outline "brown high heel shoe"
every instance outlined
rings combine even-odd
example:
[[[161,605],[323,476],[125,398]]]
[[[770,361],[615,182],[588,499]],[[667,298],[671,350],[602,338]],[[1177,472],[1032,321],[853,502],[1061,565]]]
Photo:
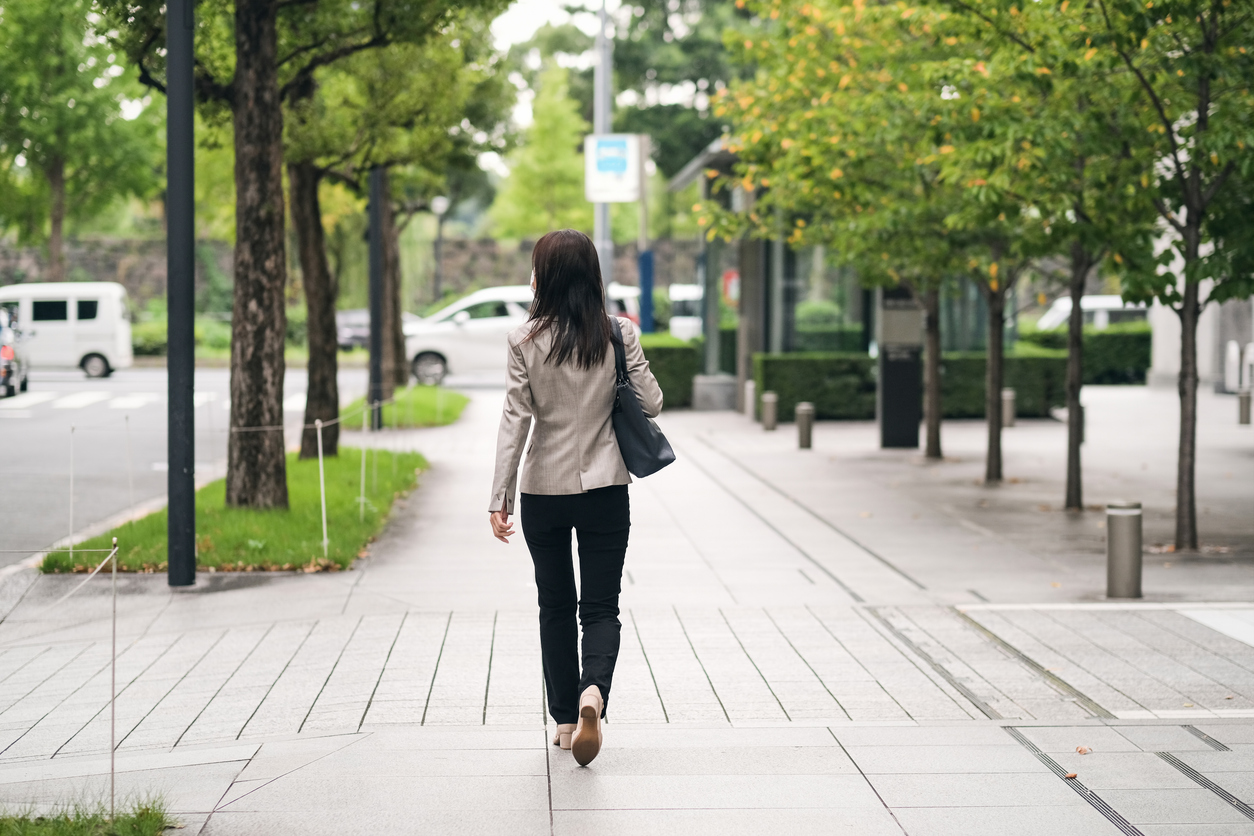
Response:
[[[578,765],[585,766],[597,756],[602,744],[602,734],[600,724],[600,719],[603,708],[603,701],[598,686],[592,684],[581,694],[579,710],[579,720],[572,738],[571,750]]]
[[[557,746],[564,750],[570,750],[572,745],[571,741],[572,735],[576,728],[576,724],[557,724],[555,732],[552,741],[552,745]]]

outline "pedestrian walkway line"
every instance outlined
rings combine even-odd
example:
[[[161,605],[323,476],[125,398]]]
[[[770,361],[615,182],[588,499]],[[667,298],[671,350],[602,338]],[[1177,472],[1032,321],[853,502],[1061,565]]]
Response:
[[[157,393],[133,393],[133,394],[117,397],[110,401],[109,406],[110,409],[138,409],[160,400],[161,396]]]
[[[80,409],[112,398],[111,393],[99,391],[85,391],[72,394],[61,398],[52,404],[53,409]]]
[[[0,410],[21,410],[47,402],[58,397],[61,393],[51,392],[28,392],[0,400]]]
[[[790,502],[867,554],[901,576],[920,590],[926,590],[927,587],[908,573],[845,531],[834,524],[828,519],[751,469],[738,459],[715,445],[701,435],[696,435],[697,440],[727,459],[746,473]]]

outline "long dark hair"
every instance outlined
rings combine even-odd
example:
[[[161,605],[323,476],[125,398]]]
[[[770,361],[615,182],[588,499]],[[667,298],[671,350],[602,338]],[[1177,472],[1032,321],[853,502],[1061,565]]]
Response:
[[[552,341],[546,360],[558,366],[572,358],[579,368],[586,369],[601,365],[613,335],[604,304],[602,280],[596,248],[587,235],[576,230],[564,229],[547,233],[538,240],[531,256],[536,284],[536,296],[529,318],[538,322],[526,339],[531,340],[546,332],[551,333]]]

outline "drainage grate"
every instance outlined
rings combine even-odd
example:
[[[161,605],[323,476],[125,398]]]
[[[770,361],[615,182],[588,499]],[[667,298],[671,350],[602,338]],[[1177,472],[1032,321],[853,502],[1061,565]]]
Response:
[[[1103,799],[1087,787],[1078,779],[1066,779],[1067,771],[1051,757],[1045,753],[1015,727],[1007,726],[1004,730],[1028,750],[1052,772],[1060,778],[1089,804],[1127,836],[1145,836],[1142,832],[1115,810]]]
[[[1219,785],[1215,783],[1175,756],[1166,752],[1156,752],[1157,756],[1171,765],[1199,785],[1209,790],[1232,806],[1243,815],[1254,821],[1254,809]]]
[[[1220,751],[1232,751],[1229,747],[1211,737],[1205,733],[1191,725],[1184,725],[1180,727],[1209,745],[1214,749]]]

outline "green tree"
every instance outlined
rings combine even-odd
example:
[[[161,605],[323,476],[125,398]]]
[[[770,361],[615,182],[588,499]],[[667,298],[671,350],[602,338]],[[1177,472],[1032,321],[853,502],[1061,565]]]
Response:
[[[584,195],[584,168],[582,145],[590,125],[578,114],[578,104],[568,95],[567,70],[553,64],[542,73],[533,105],[533,123],[523,134],[520,145],[508,158],[510,171],[489,212],[499,236],[510,238],[534,238],[555,229],[573,228],[591,231],[593,210]]]
[[[464,10],[490,11],[500,7],[500,0],[477,0],[455,4],[448,0],[315,0],[295,4],[276,0],[205,0],[196,6],[198,16],[194,83],[203,116],[232,124],[236,183],[235,299],[232,320],[231,428],[228,450],[226,501],[229,507],[287,508],[285,454],[282,433],[249,429],[282,425],[287,282],[283,177],[283,122],[285,106],[304,98],[318,71],[359,54],[396,43],[421,43],[437,35]],[[97,0],[116,28],[116,43],[139,67],[141,81],[163,91],[166,4],[135,4],[126,0]]]
[[[39,0],[13,0],[0,7],[0,157],[3,161],[0,212],[0,226],[16,226],[24,240],[48,240],[50,281],[65,280],[64,227],[66,220],[85,220],[99,213],[120,197],[150,195],[156,188],[162,148],[153,110],[144,108],[142,87],[123,77],[125,70],[99,28],[100,18],[87,0],[50,3]]]

